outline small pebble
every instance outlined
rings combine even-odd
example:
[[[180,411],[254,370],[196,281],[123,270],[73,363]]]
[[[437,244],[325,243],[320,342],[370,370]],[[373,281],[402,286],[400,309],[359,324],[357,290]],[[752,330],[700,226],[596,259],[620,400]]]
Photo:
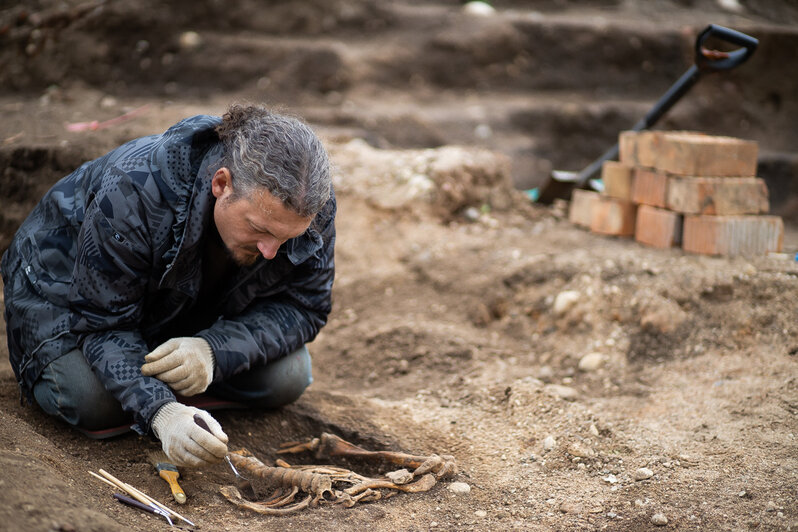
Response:
[[[577,291],[568,290],[559,293],[556,297],[553,304],[553,311],[555,315],[560,316],[564,314],[574,306],[581,298],[581,294]]]
[[[562,385],[554,384],[549,384],[544,389],[553,395],[561,398],[562,399],[571,401],[576,399],[578,396],[578,391],[571,387]]]
[[[595,437],[597,437],[599,436],[599,432],[595,424],[591,424],[589,428],[589,433]]]
[[[549,381],[555,376],[553,369],[549,366],[542,366],[538,372],[538,378],[543,381]]]
[[[470,485],[464,482],[453,482],[448,485],[448,489],[453,493],[459,495],[469,494],[471,490]]]
[[[634,476],[634,481],[639,481],[646,480],[652,478],[654,474],[652,470],[647,468],[640,468],[635,471]]]
[[[543,441],[543,447],[545,451],[551,451],[556,445],[556,439],[552,436],[547,436]]]
[[[483,518],[487,516],[487,512],[483,510],[478,510],[473,514],[478,517]]]
[[[475,222],[479,220],[480,216],[480,212],[477,208],[473,207],[469,207],[462,213],[465,219],[470,222]]]
[[[594,352],[586,355],[581,358],[578,364],[579,369],[584,372],[591,372],[597,370],[604,362],[605,358],[603,354]]]
[[[668,520],[666,516],[664,514],[660,513],[655,513],[651,518],[651,523],[657,526],[664,526],[668,524]]]
[[[489,4],[485,2],[481,1],[470,1],[465,4],[463,8],[464,12],[470,15],[481,16],[490,16],[495,14],[495,9]]]
[[[474,130],[475,136],[480,139],[484,140],[489,138],[494,134],[490,126],[486,124],[479,124]]]
[[[179,42],[180,48],[187,51],[191,51],[197,48],[202,44],[202,40],[200,36],[197,32],[191,31],[186,31],[181,34],[179,38]]]
[[[577,503],[573,501],[563,501],[560,505],[559,510],[563,513],[581,513],[582,507]]]
[[[567,452],[573,456],[583,458],[588,458],[594,456],[595,452],[590,448],[583,444],[579,442],[575,442],[568,446]]]
[[[108,109],[116,107],[118,103],[117,99],[111,96],[106,95],[101,98],[100,103],[100,107],[104,109]]]

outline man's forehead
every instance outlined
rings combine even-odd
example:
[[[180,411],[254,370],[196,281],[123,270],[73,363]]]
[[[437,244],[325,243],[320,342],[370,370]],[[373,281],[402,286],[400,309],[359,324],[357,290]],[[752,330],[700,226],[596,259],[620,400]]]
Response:
[[[277,236],[295,237],[305,231],[312,221],[313,216],[303,217],[287,207],[266,189],[257,189],[245,198],[252,207],[247,211],[251,222],[255,222],[262,229],[267,229]]]
[[[285,208],[285,206],[265,188],[257,188],[247,195],[247,198],[254,209],[259,212],[268,216],[271,215],[275,208],[275,206],[279,206]]]

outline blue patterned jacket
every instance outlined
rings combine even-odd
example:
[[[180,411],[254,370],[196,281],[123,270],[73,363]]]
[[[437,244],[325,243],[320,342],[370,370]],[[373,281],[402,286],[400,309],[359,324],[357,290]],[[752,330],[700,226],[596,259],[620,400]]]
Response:
[[[166,384],[140,373],[144,355],[170,336],[191,335],[169,328],[178,322],[189,323],[202,283],[202,256],[204,237],[212,223],[213,198],[210,180],[220,165],[222,147],[214,129],[220,122],[219,117],[197,116],[181,121],[163,134],[136,139],[77,169],[54,185],[19,228],[0,265],[3,278],[10,359],[24,398],[32,399],[32,387],[46,364],[78,347],[104,385],[134,417],[136,431],[146,433],[156,410],[176,398]],[[335,200],[333,195],[306,233],[286,242],[273,260],[258,259],[253,266],[237,268],[232,277],[226,278],[210,320],[200,330],[188,332],[208,340],[218,361],[213,381],[222,380],[258,364],[284,356],[313,339],[324,325],[331,308],[331,290],[334,276]]]

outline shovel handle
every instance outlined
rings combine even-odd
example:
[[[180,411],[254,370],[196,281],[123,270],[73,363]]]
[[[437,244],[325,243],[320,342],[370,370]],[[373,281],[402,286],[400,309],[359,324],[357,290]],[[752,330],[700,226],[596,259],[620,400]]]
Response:
[[[738,31],[715,24],[709,24],[696,39],[695,50],[695,65],[703,72],[729,70],[745,62],[755,51],[758,45],[758,39]],[[704,43],[710,39],[719,40],[741,47],[735,50],[727,52],[707,49]]]
[[[758,43],[757,39],[738,31],[714,24],[710,24],[697,36],[695,45],[696,53],[695,63],[673,84],[646,115],[630,128],[633,131],[641,131],[651,127],[678,101],[689,91],[703,73],[732,69],[747,60],[756,50]],[[616,159],[620,151],[617,143],[579,173],[574,180],[577,187],[582,187],[591,179],[599,175],[604,161]],[[743,47],[730,52],[721,52],[706,49],[703,44],[710,38],[718,39]]]

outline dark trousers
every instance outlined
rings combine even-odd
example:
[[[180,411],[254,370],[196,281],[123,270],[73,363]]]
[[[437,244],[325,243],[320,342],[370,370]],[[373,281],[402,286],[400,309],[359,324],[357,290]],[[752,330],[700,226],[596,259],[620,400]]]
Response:
[[[37,402],[45,412],[85,431],[98,431],[132,423],[132,417],[122,410],[120,403],[107,391],[94,373],[80,350],[74,350],[48,364],[34,386],[33,393]],[[305,346],[278,360],[263,366],[256,366],[225,381],[212,384],[207,391],[211,395],[257,408],[276,408],[295,401],[312,382],[311,359]]]

